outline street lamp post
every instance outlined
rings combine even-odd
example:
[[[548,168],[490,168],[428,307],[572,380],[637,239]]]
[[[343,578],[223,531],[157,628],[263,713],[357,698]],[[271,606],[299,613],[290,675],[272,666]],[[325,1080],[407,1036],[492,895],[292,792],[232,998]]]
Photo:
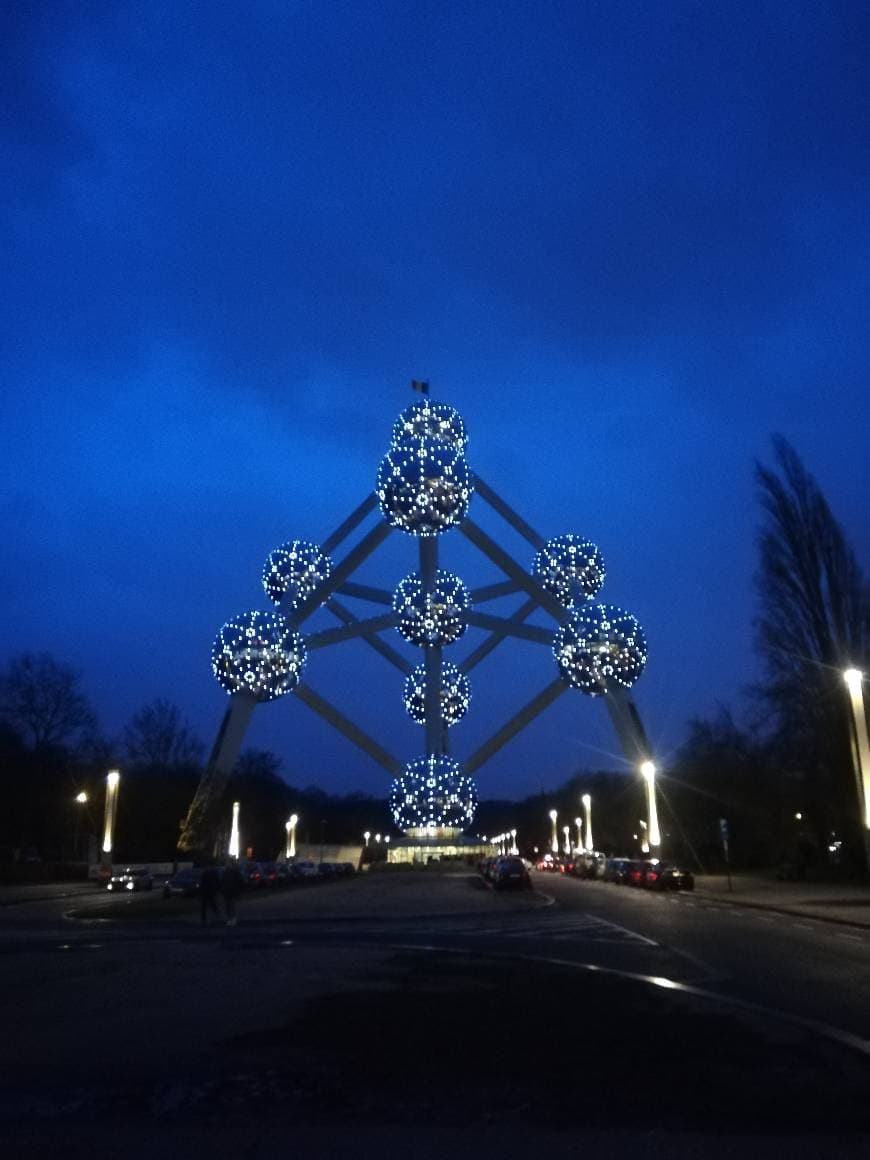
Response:
[[[370,831],[365,831],[363,834],[364,840],[364,844],[365,848],[368,848],[371,835]]]
[[[582,795],[582,803],[584,808],[586,825],[586,835],[585,848],[587,852],[591,853],[594,848],[593,844],[591,820],[591,795],[587,793]]]
[[[117,769],[107,772],[104,820],[104,832],[102,845],[103,865],[110,865],[113,848],[114,829],[117,807],[117,801],[119,789],[120,773]]]
[[[516,839],[517,837],[517,831],[515,828],[510,831],[512,841],[510,853],[513,855],[518,855],[519,853]]]
[[[579,816],[574,819],[574,824],[577,829],[577,836],[576,847],[579,851],[583,849],[582,820]]]
[[[298,821],[298,815],[293,813],[285,824],[286,834],[286,843],[285,856],[288,861],[296,856],[295,836],[295,832]]]
[[[641,832],[641,853],[649,855],[650,849],[648,838],[648,829],[647,824],[643,819],[639,819],[639,825]]]
[[[551,849],[552,853],[557,854],[559,853],[559,848],[557,828],[557,811],[553,809],[549,811],[549,815],[552,825]]]
[[[563,836],[564,842],[563,847],[563,851],[566,855],[570,855],[571,851],[570,836],[570,827],[566,824],[563,828]]]
[[[240,835],[239,824],[240,802],[234,801],[232,807],[232,821],[228,852],[229,856],[238,860],[240,852]]]
[[[658,852],[661,842],[656,803],[655,783],[656,767],[652,761],[646,760],[641,764],[640,771],[646,783],[648,808],[648,830],[649,846],[654,852]]]
[[[855,668],[846,670],[843,674],[850,694],[853,726],[852,737],[852,748],[859,804],[867,865],[870,871],[870,741],[863,695],[863,672]]]

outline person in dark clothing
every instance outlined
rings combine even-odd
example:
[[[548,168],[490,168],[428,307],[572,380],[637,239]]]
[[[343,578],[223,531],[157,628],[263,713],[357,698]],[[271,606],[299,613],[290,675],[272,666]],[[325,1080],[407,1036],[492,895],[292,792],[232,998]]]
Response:
[[[237,922],[237,899],[242,890],[244,884],[241,872],[235,862],[230,862],[224,870],[221,882],[221,889],[224,899],[227,917],[227,925],[235,926]]]
[[[210,914],[216,922],[219,918],[217,899],[221,889],[221,875],[218,867],[207,867],[201,877],[199,890],[201,907],[201,925],[208,925]]]

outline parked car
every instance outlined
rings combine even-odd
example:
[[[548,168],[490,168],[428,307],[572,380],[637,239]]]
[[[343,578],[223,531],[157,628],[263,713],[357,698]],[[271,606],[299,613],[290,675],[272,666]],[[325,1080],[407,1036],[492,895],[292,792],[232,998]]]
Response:
[[[635,860],[630,862],[628,866],[627,877],[628,885],[635,887],[641,887],[645,885],[646,878],[648,870],[654,866],[657,862],[648,860],[643,861]]]
[[[264,884],[263,870],[259,862],[254,861],[244,860],[238,862],[238,870],[246,887],[258,887]]]
[[[153,886],[153,877],[147,869],[127,867],[122,873],[111,876],[106,885],[108,891],[119,891],[124,890],[128,891],[151,890]]]
[[[690,891],[694,890],[694,877],[689,871],[680,868],[672,863],[660,862],[656,865],[651,867],[647,872],[644,884],[647,888],[659,890],[683,890]]]
[[[163,898],[168,899],[174,896],[191,897],[198,894],[203,868],[184,868],[165,881],[163,888]]]
[[[604,866],[603,877],[603,881],[624,885],[628,883],[628,871],[632,861],[626,857],[612,857],[607,859]]]
[[[318,877],[318,869],[316,864],[311,861],[301,861],[292,864],[292,872],[294,877],[305,878],[314,877]]]
[[[505,856],[497,860],[492,876],[493,885],[495,889],[515,888],[520,889],[532,889],[531,877],[522,859],[516,856]]]

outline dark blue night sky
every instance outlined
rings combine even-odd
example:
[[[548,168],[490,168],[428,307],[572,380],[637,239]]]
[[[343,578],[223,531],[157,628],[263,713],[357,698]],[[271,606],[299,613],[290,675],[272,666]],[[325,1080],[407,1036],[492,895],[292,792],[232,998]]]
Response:
[[[547,537],[573,531],[598,542],[610,572],[601,597],[631,609],[645,625],[651,656],[636,697],[663,764],[680,744],[689,717],[743,704],[742,691],[758,674],[752,648],[757,522],[752,468],[778,430],[799,449],[866,564],[870,266],[870,15],[866,3],[627,3],[17,3],[2,5],[2,506],[3,655],[42,649],[79,668],[107,733],[157,695],[173,699],[210,743],[226,702],[209,669],[210,642],[228,615],[268,605],[258,578],[269,549],[293,537],[322,540],[369,491],[412,376],[431,380],[433,397],[456,405],[470,429],[469,464]],[[602,705],[572,691],[479,773],[482,796],[514,796],[556,784],[578,769],[621,765]],[[281,754],[288,781],[386,793],[386,775],[292,698],[260,709],[248,741]],[[305,678],[404,759],[418,755],[423,740],[401,708],[401,677],[357,642],[312,654]],[[556,674],[544,648],[514,641],[473,672],[473,707],[452,738],[461,758]],[[414,565],[414,543],[397,532],[361,579],[390,588]],[[473,583],[495,577],[454,531],[443,540],[444,559]],[[510,551],[529,564],[529,550],[507,535]],[[495,529],[477,499],[472,516]]]

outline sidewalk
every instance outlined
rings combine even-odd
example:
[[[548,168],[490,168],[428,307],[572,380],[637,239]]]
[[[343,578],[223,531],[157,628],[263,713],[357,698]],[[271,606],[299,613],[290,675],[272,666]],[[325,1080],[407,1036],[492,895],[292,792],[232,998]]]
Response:
[[[771,878],[742,875],[732,875],[733,890],[729,892],[727,876],[723,875],[696,875],[696,891],[699,897],[713,898],[724,903],[767,910],[844,925],[870,929],[870,886],[832,883],[806,883],[777,881]]]

